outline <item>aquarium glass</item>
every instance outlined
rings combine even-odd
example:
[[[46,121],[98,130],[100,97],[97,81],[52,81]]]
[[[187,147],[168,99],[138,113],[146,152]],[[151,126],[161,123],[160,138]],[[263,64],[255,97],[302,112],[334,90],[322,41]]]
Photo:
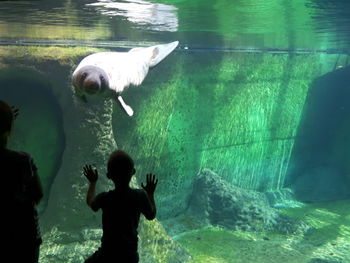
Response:
[[[159,180],[155,194],[157,218],[149,222],[141,215],[138,247],[140,263],[350,263],[350,0],[344,0],[42,0],[22,1],[0,1],[0,98],[20,109],[8,147],[30,153],[36,163],[44,191],[44,197],[38,208],[40,226],[43,242],[40,248],[40,263],[81,263],[99,248],[102,233],[101,212],[94,213],[86,203],[87,181],[82,172],[84,164],[90,164],[100,172],[96,193],[113,189],[113,182],[106,177],[107,162],[111,152],[118,149],[126,151],[134,160],[136,172],[131,183],[132,188],[140,188],[148,173],[154,173]],[[117,66],[108,76],[127,80],[123,91],[118,93],[133,110],[133,116],[127,115],[114,91],[105,96],[82,96],[73,86],[73,72],[84,57],[99,52],[120,52],[124,54],[134,48],[123,60],[113,60],[113,54],[100,60]],[[179,41],[178,47],[154,67],[149,61],[162,53],[161,49],[143,54],[142,48]],[[137,84],[124,76],[138,71],[138,63],[145,63],[144,80]]]

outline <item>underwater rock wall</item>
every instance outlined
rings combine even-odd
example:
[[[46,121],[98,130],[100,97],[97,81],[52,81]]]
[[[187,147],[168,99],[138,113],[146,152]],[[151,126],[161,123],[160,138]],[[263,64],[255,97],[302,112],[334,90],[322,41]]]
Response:
[[[297,234],[306,233],[310,228],[308,225],[300,220],[296,220],[278,212],[278,210],[271,207],[265,194],[252,190],[243,189],[230,184],[223,180],[216,174],[208,169],[203,169],[195,178],[193,190],[186,213],[199,220],[211,225],[224,227],[230,230],[253,231],[270,231],[285,234]]]
[[[194,56],[190,54],[180,54],[176,52],[159,66],[151,70],[141,87],[131,88],[125,93],[125,100],[134,106],[135,114],[132,118],[128,118],[117,109],[115,114],[114,129],[119,132],[115,133],[119,146],[129,152],[136,160],[137,177],[142,181],[146,173],[153,172],[160,178],[156,193],[160,218],[166,214],[172,216],[182,210],[192,186],[193,172],[199,170],[201,154],[200,150],[205,134],[210,132],[210,118],[216,110],[207,100],[214,92],[213,85],[205,85],[206,81],[211,84],[215,83],[211,74],[215,75],[219,67],[215,68],[214,64],[220,63],[220,56],[211,53],[208,57]],[[199,63],[203,66],[197,70],[188,65],[197,65]]]
[[[175,52],[161,67],[151,70],[142,87],[128,90],[125,98],[135,105],[135,116],[131,119],[125,117],[116,110],[113,125],[115,130],[123,131],[114,134],[120,145],[135,157],[140,168],[138,176],[151,172],[157,173],[160,180],[157,195],[160,219],[165,219],[181,213],[184,209],[192,189],[194,176],[202,168],[209,168],[226,181],[241,188],[268,191],[281,190],[284,186],[288,168],[295,165],[290,161],[305,101],[309,87],[316,77],[333,70],[338,60],[339,55],[309,54],[305,55],[289,54],[253,54],[206,52],[191,53],[185,52]]]
[[[82,173],[82,168],[84,164],[92,164],[99,169],[99,179],[97,192],[104,190],[109,186],[105,174],[105,167],[107,162],[108,154],[117,148],[110,128],[111,124],[112,105],[112,101],[90,101],[89,104],[73,103],[72,96],[68,101],[64,103],[63,111],[64,127],[66,138],[66,144],[65,153],[62,161],[62,165],[54,183],[50,196],[49,204],[45,216],[44,221],[50,224],[55,221],[55,217],[60,217],[60,228],[69,230],[79,226],[83,222],[90,224],[92,219],[99,221],[99,216],[93,214],[85,203],[87,186],[87,182]]]

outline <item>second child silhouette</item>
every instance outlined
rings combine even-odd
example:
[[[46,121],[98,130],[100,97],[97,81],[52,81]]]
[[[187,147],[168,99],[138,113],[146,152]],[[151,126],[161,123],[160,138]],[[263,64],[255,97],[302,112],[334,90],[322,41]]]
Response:
[[[95,196],[95,189],[98,178],[98,171],[90,165],[85,165],[83,169],[83,173],[89,182],[86,201],[93,211],[102,210],[102,222],[103,234],[100,248],[85,261],[85,263],[105,263],[110,262],[131,263],[135,263],[139,262],[139,257],[137,249],[138,245],[138,234],[137,230],[141,213],[149,220],[153,220],[156,215],[156,207],[154,198],[154,194],[158,181],[153,174],[146,174],[146,185],[141,184],[143,189],[134,189],[129,186],[132,177],[135,173],[134,163],[131,157],[125,151],[117,150],[110,155],[107,167],[107,178],[112,180],[116,188],[107,192],[103,192]]]
[[[18,109],[13,108],[4,101],[0,101],[0,163],[1,185],[2,214],[1,219],[2,225],[1,236],[3,240],[1,257],[6,261],[13,262],[34,263],[38,263],[40,245],[42,241],[39,229],[37,207],[43,196],[43,192],[37,168],[30,154],[24,152],[11,150],[7,146],[8,141],[11,134],[14,122],[19,112]]]

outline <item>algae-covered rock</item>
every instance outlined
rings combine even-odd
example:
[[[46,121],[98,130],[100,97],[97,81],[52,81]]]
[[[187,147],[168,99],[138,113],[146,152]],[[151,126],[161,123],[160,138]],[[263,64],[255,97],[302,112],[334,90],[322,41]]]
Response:
[[[189,203],[188,212],[203,220],[213,225],[222,226],[228,229],[234,230],[253,231],[274,231],[282,233],[304,233],[310,228],[306,223],[289,217],[278,212],[278,210],[271,207],[265,194],[256,191],[244,189],[228,184],[215,173],[208,169],[203,169],[195,179],[193,190]]]
[[[139,243],[139,252],[141,261],[146,263],[150,262],[169,263],[181,263],[189,261],[191,258],[190,254],[180,246],[177,242],[170,238],[159,221],[156,220],[152,221],[141,220],[141,224],[139,228],[139,233],[142,238]]]

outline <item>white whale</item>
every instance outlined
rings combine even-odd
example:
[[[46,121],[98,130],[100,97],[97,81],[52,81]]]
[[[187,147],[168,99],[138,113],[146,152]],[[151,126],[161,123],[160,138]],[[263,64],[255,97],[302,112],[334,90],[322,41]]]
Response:
[[[133,110],[130,106],[126,104],[121,96],[122,92],[131,85],[140,85],[147,75],[149,68],[154,67],[174,50],[180,42],[176,41],[171,43],[142,48],[134,48],[127,52],[100,52],[92,54],[84,58],[79,64],[72,75],[72,82],[76,95],[87,103],[86,95],[93,96],[99,96],[114,98],[122,108],[129,116],[133,116]]]

